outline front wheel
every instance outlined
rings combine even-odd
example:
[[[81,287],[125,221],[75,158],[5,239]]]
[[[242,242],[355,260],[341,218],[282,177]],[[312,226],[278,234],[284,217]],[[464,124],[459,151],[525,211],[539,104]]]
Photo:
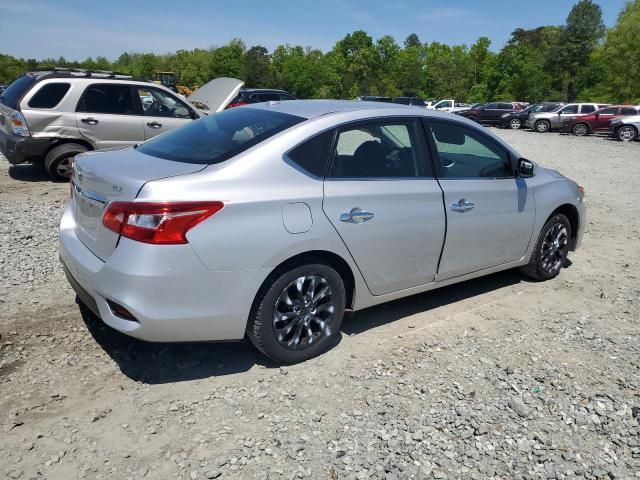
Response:
[[[522,126],[522,122],[520,119],[516,118],[509,120],[509,127],[512,129],[520,129]]]
[[[619,140],[626,142],[634,141],[637,137],[638,133],[634,127],[629,125],[626,125],[619,128],[617,132],[617,136]]]
[[[306,265],[278,268],[272,273],[258,293],[254,302],[247,327],[247,335],[258,350],[275,361],[287,363],[298,363],[319,355],[331,347],[335,343],[344,315],[346,300],[345,288],[341,277],[336,270],[325,264],[311,261]]]
[[[545,133],[549,131],[550,131],[550,127],[551,127],[549,122],[545,120],[540,120],[535,123],[534,128],[538,133]]]
[[[589,129],[587,125],[583,123],[580,123],[573,126],[572,131],[573,135],[578,136],[584,136],[588,135],[589,131]]]
[[[571,232],[571,226],[567,217],[562,214],[556,214],[549,219],[541,230],[529,263],[520,269],[524,274],[536,280],[548,280],[556,277],[559,273],[567,258],[570,246]]]

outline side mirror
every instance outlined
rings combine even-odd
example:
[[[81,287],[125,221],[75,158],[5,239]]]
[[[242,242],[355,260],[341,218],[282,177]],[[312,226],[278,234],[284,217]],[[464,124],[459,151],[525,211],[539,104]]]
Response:
[[[534,163],[526,159],[522,158],[518,162],[518,175],[523,178],[530,178],[534,176],[534,170],[535,168]]]

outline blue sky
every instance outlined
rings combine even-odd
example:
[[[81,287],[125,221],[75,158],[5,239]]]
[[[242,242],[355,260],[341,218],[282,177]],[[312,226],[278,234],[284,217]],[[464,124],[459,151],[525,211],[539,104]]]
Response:
[[[492,40],[494,50],[501,48],[516,27],[533,28],[541,25],[562,24],[575,0],[538,0],[534,2],[523,0],[317,0],[313,1],[255,0],[234,1],[160,0],[88,0],[0,0],[0,52],[17,56],[39,58],[64,56],[68,59],[81,59],[103,55],[113,59],[124,51],[134,51],[162,53],[179,49],[204,48],[225,43],[236,36],[244,39],[248,46],[262,44],[271,50],[277,45],[285,43],[316,47],[326,51],[338,40],[351,31],[363,29],[375,38],[388,34],[393,35],[400,44],[409,33],[416,32],[423,41],[437,41],[452,44],[471,43],[484,34]],[[606,25],[612,26],[626,0],[600,0]]]

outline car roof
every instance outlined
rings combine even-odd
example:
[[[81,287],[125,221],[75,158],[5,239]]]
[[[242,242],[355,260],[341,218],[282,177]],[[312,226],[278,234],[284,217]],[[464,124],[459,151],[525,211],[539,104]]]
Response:
[[[416,107],[393,103],[361,101],[341,100],[296,100],[294,101],[264,102],[241,107],[239,108],[255,108],[268,110],[297,116],[309,119],[324,115],[349,111],[369,111],[372,115],[381,114],[381,115],[392,114],[402,115],[411,114],[447,118],[451,119],[451,114],[434,111],[430,111],[420,107]]]
[[[260,93],[276,92],[279,93],[289,93],[284,90],[278,89],[273,89],[253,88],[242,88],[241,90],[242,92],[253,93],[257,92]]]

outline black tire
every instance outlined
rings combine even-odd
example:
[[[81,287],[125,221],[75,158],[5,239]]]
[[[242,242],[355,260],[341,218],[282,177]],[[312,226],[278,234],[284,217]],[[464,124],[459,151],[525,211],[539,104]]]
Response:
[[[286,264],[274,271],[266,280],[257,295],[251,310],[246,332],[250,340],[259,351],[275,361],[290,364],[301,362],[323,353],[335,344],[344,315],[346,300],[344,283],[338,272],[332,267],[315,258],[308,258],[305,263]],[[324,304],[312,302],[308,305],[298,300],[307,296],[297,297],[292,303],[282,302],[284,295],[290,299],[292,290],[295,296],[299,290],[297,281],[302,278],[307,278],[302,283],[302,290],[312,288],[318,296],[326,286],[330,287],[328,298]],[[289,318],[276,320],[277,311],[281,311],[283,304],[286,309],[290,309]],[[324,313],[319,310],[323,305],[327,308],[333,307],[333,314],[323,317]],[[309,277],[323,279],[326,283],[318,282],[316,287],[311,286],[312,281]],[[276,325],[281,325],[279,334],[276,333]],[[298,342],[294,340],[299,331]],[[298,313],[294,312],[297,303]],[[310,342],[308,332],[312,333]],[[321,327],[320,319],[325,326]]]
[[[616,137],[621,141],[626,142],[630,142],[634,141],[637,137],[638,133],[635,127],[631,125],[624,125],[620,126],[616,132]]]
[[[551,126],[549,121],[545,120],[538,120],[534,125],[534,130],[539,133],[546,133],[550,131],[551,130]]]
[[[522,127],[522,121],[518,118],[514,118],[510,120],[508,125],[510,129],[521,129]]]
[[[66,143],[56,147],[49,151],[44,160],[44,166],[45,170],[51,179],[57,181],[61,181],[68,180],[71,172],[70,163],[74,156],[88,151],[88,148],[83,145],[74,143]]]
[[[573,135],[578,136],[585,136],[589,134],[589,128],[587,124],[583,123],[577,123],[572,127],[572,131]]]
[[[549,280],[557,276],[564,265],[566,261],[571,242],[571,225],[567,217],[562,214],[554,214],[544,225],[537,240],[531,257],[529,263],[520,269],[526,275],[536,280]],[[565,230],[564,235],[566,242],[559,248],[555,249],[548,249],[549,239],[553,240],[553,236],[556,235],[554,229],[559,227]],[[554,262],[550,269],[547,261],[551,255],[554,258]]]

